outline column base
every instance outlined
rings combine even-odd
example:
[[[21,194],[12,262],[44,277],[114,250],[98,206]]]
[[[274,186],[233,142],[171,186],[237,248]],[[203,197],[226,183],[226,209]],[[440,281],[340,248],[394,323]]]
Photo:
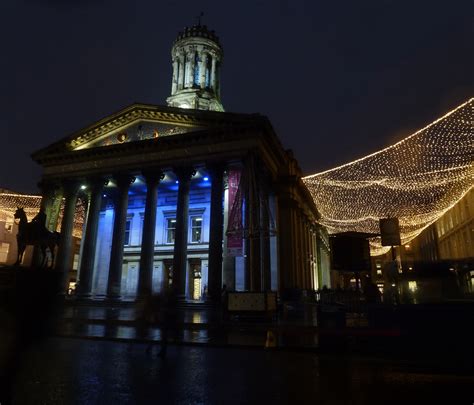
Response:
[[[176,294],[175,297],[176,302],[181,303],[183,303],[187,301],[186,295],[184,294]]]
[[[222,303],[222,298],[219,294],[219,296],[209,296],[209,295],[205,298],[204,302],[213,306],[220,306]]]
[[[121,301],[122,297],[121,295],[117,295],[113,294],[114,295],[108,295],[106,296],[106,300],[111,301]]]

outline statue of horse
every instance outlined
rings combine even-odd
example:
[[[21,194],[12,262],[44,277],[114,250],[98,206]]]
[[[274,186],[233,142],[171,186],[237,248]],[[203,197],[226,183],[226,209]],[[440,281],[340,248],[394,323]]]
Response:
[[[40,248],[42,255],[41,267],[46,267],[48,261],[46,249],[49,249],[51,256],[51,267],[54,267],[55,251],[55,246],[59,245],[60,233],[58,232],[51,232],[46,228],[45,223],[46,215],[41,211],[32,222],[28,222],[24,209],[18,207],[14,215],[14,218],[19,220],[17,239],[18,254],[15,265],[19,265],[22,261],[23,255],[27,245],[32,245]]]

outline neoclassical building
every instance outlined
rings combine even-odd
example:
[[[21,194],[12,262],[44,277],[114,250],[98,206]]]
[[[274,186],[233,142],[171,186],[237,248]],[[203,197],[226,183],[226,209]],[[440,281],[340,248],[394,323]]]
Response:
[[[64,204],[60,227],[62,237],[57,256],[56,267],[63,272],[65,289],[73,259],[71,240],[77,200],[80,196],[87,205],[78,262],[77,293],[83,296],[132,297],[172,289],[179,297],[194,300],[219,299],[224,284],[228,290],[281,291],[292,288],[315,289],[329,282],[327,233],[317,224],[318,212],[308,191],[301,180],[301,171],[291,152],[284,149],[267,118],[258,114],[238,114],[225,112],[220,100],[220,70],[223,52],[217,36],[204,26],[197,25],[179,34],[172,49],[173,73],[171,95],[167,100],[168,106],[136,104],[127,107],[33,154],[33,159],[43,167],[41,204],[47,215],[47,225],[51,230],[57,227],[59,207]]]

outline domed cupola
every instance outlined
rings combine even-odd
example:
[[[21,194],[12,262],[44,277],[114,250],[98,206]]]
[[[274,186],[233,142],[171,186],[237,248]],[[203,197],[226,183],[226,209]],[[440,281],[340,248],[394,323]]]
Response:
[[[167,98],[168,105],[173,107],[199,109],[203,110],[224,111],[220,98],[220,68],[223,55],[223,50],[214,31],[209,30],[205,25],[197,25],[185,28],[183,32],[180,32],[172,48],[172,55],[173,71],[171,96]]]

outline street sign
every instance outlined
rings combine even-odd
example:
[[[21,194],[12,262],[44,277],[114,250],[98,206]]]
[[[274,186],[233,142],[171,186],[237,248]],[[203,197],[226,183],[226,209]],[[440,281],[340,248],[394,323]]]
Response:
[[[400,234],[399,222],[398,218],[383,218],[379,220],[381,236],[382,241],[381,242],[382,246],[397,246],[401,245]]]

